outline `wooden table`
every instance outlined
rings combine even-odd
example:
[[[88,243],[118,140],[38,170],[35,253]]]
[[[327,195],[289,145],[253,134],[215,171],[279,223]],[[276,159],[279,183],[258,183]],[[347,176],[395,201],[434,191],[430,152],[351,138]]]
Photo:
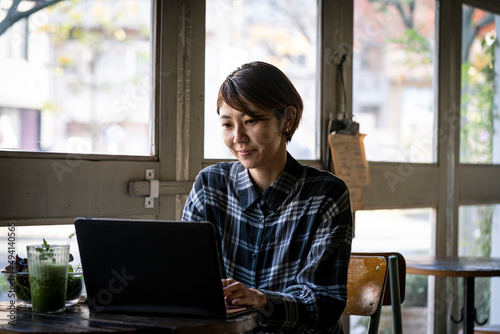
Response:
[[[228,320],[224,319],[191,318],[174,318],[157,315],[132,315],[89,312],[87,305],[81,304],[68,308],[65,312],[57,314],[41,314],[32,312],[30,308],[22,307],[16,307],[12,314],[9,302],[0,302],[0,333],[16,333],[20,332],[43,333],[97,333],[102,332],[123,333],[127,332],[168,333],[180,333],[184,334],[197,333],[237,333],[250,332],[259,325],[257,313],[251,313],[239,316]],[[14,319],[15,324],[9,323],[11,314],[15,315]]]
[[[451,277],[464,277],[464,304],[461,319],[455,322],[464,322],[464,334],[472,334],[474,331],[474,321],[478,322],[476,317],[474,305],[474,281],[475,277],[487,277],[500,276],[500,258],[457,257],[434,257],[429,256],[425,257],[412,257],[406,258],[406,270],[407,274],[427,275]]]

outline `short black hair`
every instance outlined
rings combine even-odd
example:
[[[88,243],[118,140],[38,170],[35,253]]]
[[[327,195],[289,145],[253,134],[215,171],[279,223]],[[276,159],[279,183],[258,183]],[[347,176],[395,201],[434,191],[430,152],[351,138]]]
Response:
[[[230,107],[257,119],[262,118],[247,107],[250,104],[262,110],[272,110],[279,120],[283,119],[285,107],[289,106],[293,106],[297,111],[295,122],[289,130],[289,134],[286,139],[289,141],[299,124],[302,115],[303,107],[303,102],[301,97],[287,76],[279,69],[273,65],[259,61],[244,64],[229,74],[220,87],[217,102],[217,113],[224,102]]]

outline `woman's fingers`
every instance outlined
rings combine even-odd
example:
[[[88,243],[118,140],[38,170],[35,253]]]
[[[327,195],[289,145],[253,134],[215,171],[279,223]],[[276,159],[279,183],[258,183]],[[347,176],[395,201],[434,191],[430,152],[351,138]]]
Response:
[[[234,283],[238,281],[236,281],[232,278],[227,278],[225,279],[228,284],[228,285]]]
[[[227,279],[226,282],[227,284],[224,288],[224,292],[225,298],[227,304],[236,305],[261,306],[262,303],[266,303],[267,301],[264,295],[261,291],[247,288],[244,284],[233,279]]]
[[[226,301],[227,304],[238,305],[244,305],[240,299],[244,298],[247,292],[246,290],[248,290],[243,284],[232,279],[227,279],[226,282],[227,285],[223,288]],[[224,282],[223,285],[224,287]]]

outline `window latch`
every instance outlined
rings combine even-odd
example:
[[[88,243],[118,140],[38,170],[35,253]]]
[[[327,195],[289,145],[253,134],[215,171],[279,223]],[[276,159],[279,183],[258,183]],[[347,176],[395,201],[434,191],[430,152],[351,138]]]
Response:
[[[145,208],[154,208],[154,199],[159,197],[159,180],[155,180],[154,177],[155,170],[153,169],[146,169],[145,172],[145,178],[147,182],[148,180],[150,184],[149,191],[149,196],[145,196]]]

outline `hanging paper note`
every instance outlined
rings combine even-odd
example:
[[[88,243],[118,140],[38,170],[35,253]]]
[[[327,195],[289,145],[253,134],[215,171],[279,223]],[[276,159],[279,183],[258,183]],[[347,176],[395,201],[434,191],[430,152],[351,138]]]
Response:
[[[332,172],[344,181],[348,187],[351,197],[351,208],[353,211],[364,207],[362,195],[362,190],[361,186],[371,185],[372,183],[369,167],[366,157],[363,141],[365,135],[360,133],[352,134],[345,134],[333,133],[329,135],[329,142],[333,164],[333,168]]]

